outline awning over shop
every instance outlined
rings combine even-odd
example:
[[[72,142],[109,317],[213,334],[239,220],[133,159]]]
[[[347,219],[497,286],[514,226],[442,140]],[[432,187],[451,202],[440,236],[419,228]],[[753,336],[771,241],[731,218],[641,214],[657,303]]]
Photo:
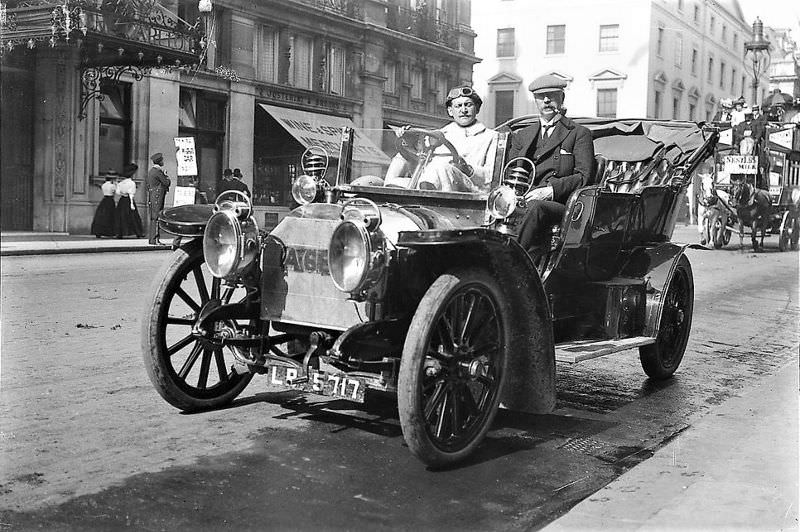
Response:
[[[263,104],[258,104],[305,147],[318,146],[323,147],[331,157],[338,157],[341,140],[341,131],[343,127],[349,127],[355,130],[354,136],[353,157],[354,161],[382,165],[388,165],[390,161],[389,157],[358,129],[351,120],[347,118],[308,112]]]

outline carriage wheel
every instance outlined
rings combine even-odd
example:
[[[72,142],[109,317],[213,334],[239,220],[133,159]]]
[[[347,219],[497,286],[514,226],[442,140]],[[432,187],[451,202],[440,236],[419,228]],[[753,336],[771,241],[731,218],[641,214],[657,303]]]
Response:
[[[672,376],[682,361],[691,328],[694,292],[692,271],[690,263],[685,256],[681,256],[664,297],[664,306],[658,333],[655,344],[640,347],[640,360],[645,373],[653,379],[662,380]]]
[[[398,385],[398,408],[404,438],[411,451],[428,466],[439,467],[459,461],[469,455],[481,442],[496,415],[507,373],[509,334],[502,293],[497,281],[485,272],[477,269],[459,269],[440,276],[428,289],[412,319],[402,353]]]
[[[239,374],[231,369],[235,359],[229,348],[218,347],[193,335],[191,329],[201,307],[211,298],[219,298],[224,302],[241,300],[245,290],[232,291],[228,289],[221,293],[221,281],[210,274],[205,265],[202,248],[198,246],[191,249],[178,249],[156,278],[157,283],[143,319],[142,347],[145,366],[151,381],[161,396],[168,402],[181,410],[192,411],[213,408],[229,403],[241,393],[251,380],[252,374]],[[231,332],[241,327],[235,320],[216,324],[217,330]]]
[[[784,212],[780,226],[779,241],[779,251],[783,252],[788,250],[790,245],[793,226],[794,225],[790,217],[790,213],[788,212]]]

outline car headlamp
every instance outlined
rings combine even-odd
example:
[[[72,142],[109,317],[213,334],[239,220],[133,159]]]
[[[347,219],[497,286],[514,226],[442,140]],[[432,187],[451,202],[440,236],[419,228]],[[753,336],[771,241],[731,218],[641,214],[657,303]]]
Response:
[[[305,205],[313,202],[317,197],[320,191],[317,180],[313,177],[305,174],[296,178],[292,186],[292,196],[297,203],[301,205]]]
[[[365,282],[368,276],[372,253],[372,248],[370,235],[365,225],[357,220],[347,220],[340,223],[332,234],[328,252],[329,270],[335,286],[341,291],[351,293],[358,292]]]
[[[203,250],[205,259],[210,272],[216,277],[222,278],[237,273],[253,262],[257,255],[258,245],[257,227],[252,217],[242,220],[238,218],[234,210],[225,209],[219,211],[212,215],[206,226],[203,241]]]
[[[517,202],[517,196],[514,189],[505,185],[503,185],[494,189],[489,195],[487,199],[487,208],[491,216],[495,219],[503,219],[507,218],[516,210]]]

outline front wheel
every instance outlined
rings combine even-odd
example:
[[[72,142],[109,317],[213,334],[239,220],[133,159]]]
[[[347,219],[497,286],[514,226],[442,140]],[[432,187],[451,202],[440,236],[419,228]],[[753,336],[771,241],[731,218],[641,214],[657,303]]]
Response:
[[[168,402],[181,410],[192,411],[215,408],[229,403],[241,393],[253,377],[250,373],[240,374],[232,369],[235,358],[230,350],[193,335],[192,327],[202,306],[210,299],[219,299],[225,304],[235,296],[241,296],[229,288],[221,292],[221,281],[211,275],[206,266],[201,246],[188,249],[177,249],[159,274],[158,281],[143,316],[142,346],[144,361],[149,378],[160,395]],[[215,324],[215,330],[220,334],[233,334],[241,327],[234,319]]]
[[[694,295],[693,276],[690,263],[685,256],[681,256],[664,295],[664,304],[659,328],[655,343],[640,347],[640,358],[641,364],[646,374],[653,379],[663,380],[672,376],[682,361],[691,328]]]
[[[501,289],[497,281],[486,272],[478,269],[457,269],[440,276],[425,293],[412,319],[402,353],[398,383],[398,409],[404,438],[411,451],[426,464],[432,467],[441,467],[464,459],[479,445],[489,428],[497,412],[507,373],[510,338]]]

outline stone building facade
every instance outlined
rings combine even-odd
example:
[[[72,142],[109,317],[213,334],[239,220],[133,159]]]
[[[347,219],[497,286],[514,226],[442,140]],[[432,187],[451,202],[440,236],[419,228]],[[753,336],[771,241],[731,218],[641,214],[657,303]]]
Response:
[[[388,126],[407,124],[437,128],[447,120],[442,100],[450,85],[472,82],[475,34],[470,25],[470,0],[214,0],[174,0],[127,2],[111,0],[63,0],[37,3],[50,13],[34,27],[53,26],[39,35],[26,29],[32,2],[3,2],[2,68],[2,229],[87,233],[101,194],[99,186],[107,169],[119,170],[127,161],[139,164],[137,201],[146,219],[144,178],[153,152],[164,152],[168,174],[176,176],[175,137],[193,138],[198,175],[172,179],[176,185],[194,186],[199,196],[213,200],[223,168],[240,168],[253,194],[258,222],[275,220],[290,210],[290,186],[306,144],[297,129],[309,126],[328,132],[344,123],[363,128],[372,144],[391,149],[391,139],[383,132]],[[161,27],[187,30],[181,39]],[[130,12],[132,4],[148,12]],[[165,204],[173,204],[173,186]],[[55,13],[68,17],[56,23]]]

